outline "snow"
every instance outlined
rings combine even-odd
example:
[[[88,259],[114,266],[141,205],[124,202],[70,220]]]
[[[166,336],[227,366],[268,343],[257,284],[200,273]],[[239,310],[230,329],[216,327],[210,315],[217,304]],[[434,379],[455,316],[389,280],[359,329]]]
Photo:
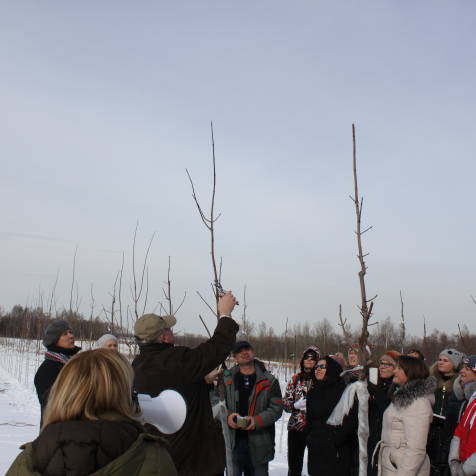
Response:
[[[1,339],[0,347],[0,473],[4,475],[20,451],[20,446],[24,443],[34,440],[39,433],[40,409],[33,383],[34,375],[43,358],[43,351],[36,341],[21,341],[10,339]],[[287,421],[290,415],[284,412],[282,417],[276,424],[276,457],[269,465],[269,473],[273,476],[287,476]],[[285,370],[281,364],[272,362],[266,362],[267,367],[279,380],[283,393],[285,388]],[[305,457],[303,475],[306,475],[307,457]]]

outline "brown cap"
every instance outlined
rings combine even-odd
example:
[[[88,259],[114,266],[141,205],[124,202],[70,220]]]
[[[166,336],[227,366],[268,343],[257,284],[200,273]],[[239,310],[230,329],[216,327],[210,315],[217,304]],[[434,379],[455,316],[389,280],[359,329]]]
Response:
[[[134,326],[134,334],[137,339],[142,341],[151,342],[155,341],[165,329],[172,328],[176,323],[176,318],[172,315],[160,316],[156,314],[150,313],[142,316],[137,320]]]

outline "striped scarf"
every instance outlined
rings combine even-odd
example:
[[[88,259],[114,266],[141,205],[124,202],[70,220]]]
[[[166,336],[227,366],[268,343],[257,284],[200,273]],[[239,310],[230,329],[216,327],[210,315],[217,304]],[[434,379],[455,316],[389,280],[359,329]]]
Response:
[[[64,354],[51,351],[47,351],[46,353],[45,351],[45,359],[47,360],[51,360],[59,362],[63,364],[66,364],[70,357],[70,356]]]

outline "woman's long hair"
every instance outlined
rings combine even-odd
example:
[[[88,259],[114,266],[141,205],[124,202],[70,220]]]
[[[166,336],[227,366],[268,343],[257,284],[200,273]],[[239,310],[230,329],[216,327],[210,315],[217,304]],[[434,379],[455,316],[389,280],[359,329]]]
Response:
[[[59,374],[51,390],[44,416],[42,430],[51,423],[74,420],[98,420],[103,412],[113,412],[132,420],[137,419],[132,408],[132,391],[133,371],[131,366],[125,358],[118,353],[107,349],[96,349],[82,352],[70,359]]]

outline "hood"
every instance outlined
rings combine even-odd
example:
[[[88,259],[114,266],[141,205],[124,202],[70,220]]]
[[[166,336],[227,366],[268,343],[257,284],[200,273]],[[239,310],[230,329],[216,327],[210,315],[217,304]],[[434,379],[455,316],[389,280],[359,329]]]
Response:
[[[305,354],[309,351],[312,351],[316,353],[317,357],[316,365],[317,363],[317,362],[320,358],[320,351],[317,346],[311,345],[310,345],[302,352],[300,362],[300,367],[301,373],[304,373],[304,358]]]
[[[473,381],[466,384],[463,384],[461,380],[461,376],[459,376],[454,380],[453,390],[455,395],[458,400],[469,400],[473,394],[476,390],[476,381]]]
[[[435,362],[430,368],[430,375],[436,378],[437,384],[437,388],[440,389],[445,386],[447,391],[453,392],[454,383],[459,374],[456,374],[450,377],[446,377],[438,371],[437,362]]]
[[[393,400],[393,404],[398,408],[404,408],[409,406],[417,399],[423,397],[429,398],[429,399],[434,401],[434,393],[437,387],[437,383],[435,377],[431,376],[425,379],[417,379],[409,382],[400,387],[394,395]]]

